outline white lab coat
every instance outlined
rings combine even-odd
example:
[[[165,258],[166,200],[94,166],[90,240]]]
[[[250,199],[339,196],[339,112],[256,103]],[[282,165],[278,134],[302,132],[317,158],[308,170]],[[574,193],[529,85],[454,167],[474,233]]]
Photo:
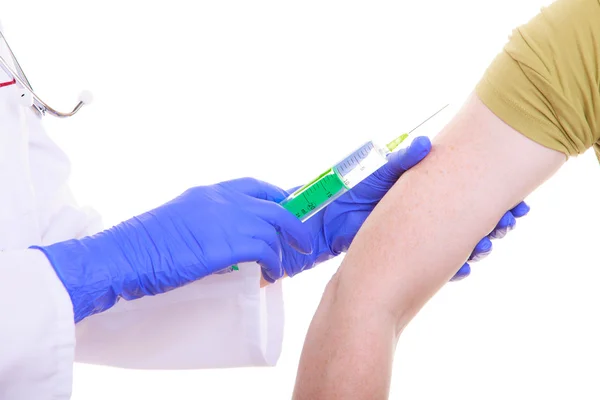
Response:
[[[46,244],[90,234],[100,230],[99,219],[93,212],[80,209],[75,203],[67,185],[69,161],[44,131],[39,116],[29,107],[24,107],[17,102],[17,86],[0,86],[0,399],[21,400],[69,399],[71,394],[73,361],[131,368],[154,369],[206,368],[272,365],[277,361],[281,348],[283,317],[282,293],[280,283],[259,290],[260,271],[256,264],[241,265],[239,272],[209,277],[169,293],[128,302],[122,301],[105,313],[90,317],[75,326],[69,296],[43,254],[27,247],[36,244]],[[12,80],[0,68],[0,83]],[[0,45],[0,54],[10,62],[8,51]]]

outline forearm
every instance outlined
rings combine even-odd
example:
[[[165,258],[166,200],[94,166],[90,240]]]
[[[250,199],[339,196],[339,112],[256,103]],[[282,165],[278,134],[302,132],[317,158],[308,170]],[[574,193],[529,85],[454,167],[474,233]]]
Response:
[[[373,212],[357,236],[336,276],[329,285],[309,331],[298,374],[296,399],[344,398],[363,399],[387,398],[394,349],[400,332],[427,301],[456,271],[468,257],[477,241],[492,230],[495,223],[505,211],[513,206],[553,173],[564,161],[564,155],[539,146],[505,125],[476,99],[472,98],[455,118],[436,139],[431,154],[420,164],[404,175]]]

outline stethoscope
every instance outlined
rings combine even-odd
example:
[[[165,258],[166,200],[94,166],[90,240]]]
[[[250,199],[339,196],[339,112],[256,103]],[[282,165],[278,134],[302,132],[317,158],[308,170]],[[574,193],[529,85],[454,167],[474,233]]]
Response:
[[[78,103],[71,112],[64,113],[56,110],[51,107],[37,96],[17,60],[2,32],[2,27],[0,23],[0,41],[3,41],[9,53],[16,68],[16,71],[12,69],[7,61],[0,55],[0,66],[9,77],[12,77],[12,81],[0,83],[0,89],[4,86],[16,85],[19,87],[18,94],[18,99],[21,104],[27,107],[31,107],[42,116],[48,113],[54,116],[62,118],[70,117],[77,113],[84,105],[91,103],[93,99],[91,93],[87,91],[83,91],[80,95]]]

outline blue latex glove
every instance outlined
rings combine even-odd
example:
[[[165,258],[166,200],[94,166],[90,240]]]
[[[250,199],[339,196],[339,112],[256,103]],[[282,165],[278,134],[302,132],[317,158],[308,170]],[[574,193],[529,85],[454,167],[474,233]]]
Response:
[[[492,239],[502,238],[515,227],[516,219],[526,215],[530,209],[528,205],[524,202],[521,202],[511,210],[505,213],[493,231],[487,236],[482,239],[476,246],[467,263],[464,264],[451,280],[456,281],[463,279],[469,275],[471,271],[471,268],[469,262],[475,262],[481,260],[491,253],[492,249]]]
[[[299,254],[312,252],[312,242],[309,230],[293,215],[278,204],[288,194],[283,190],[255,179],[245,178],[209,186],[193,188],[163,206],[122,223],[97,235],[38,248],[45,253],[65,286],[73,303],[76,322],[88,316],[105,310],[113,306],[119,298],[132,299],[165,292],[242,262],[257,261],[262,267],[264,278],[272,282],[283,276],[281,254],[283,245]]]
[[[377,171],[347,193],[305,222],[312,234],[313,252],[308,255],[298,253],[288,246],[283,245],[283,264],[287,275],[293,276],[341,253],[347,251],[356,234],[366,219],[377,204],[403,173],[414,166],[427,156],[431,149],[431,141],[426,137],[416,137],[409,147],[400,150],[389,155],[389,161]],[[526,204],[521,203],[502,218],[495,230],[475,247],[469,261],[475,261],[484,257],[491,252],[491,238],[502,237],[515,226],[515,218],[525,215],[529,209]],[[458,272],[452,280],[458,280],[467,276],[470,272],[470,267],[467,262]]]

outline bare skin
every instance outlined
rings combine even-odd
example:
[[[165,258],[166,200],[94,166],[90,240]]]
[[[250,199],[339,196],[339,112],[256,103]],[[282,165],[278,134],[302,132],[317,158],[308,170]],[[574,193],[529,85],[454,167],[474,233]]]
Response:
[[[395,347],[403,329],[432,296],[449,280],[468,257],[479,239],[490,232],[504,212],[518,203],[556,172],[566,160],[563,154],[544,147],[528,139],[497,118],[474,94],[451,122],[434,140],[432,152],[426,159],[402,176],[369,217],[357,235],[339,270],[330,282],[311,324],[301,358],[294,395],[295,400],[344,399],[387,399]]]

